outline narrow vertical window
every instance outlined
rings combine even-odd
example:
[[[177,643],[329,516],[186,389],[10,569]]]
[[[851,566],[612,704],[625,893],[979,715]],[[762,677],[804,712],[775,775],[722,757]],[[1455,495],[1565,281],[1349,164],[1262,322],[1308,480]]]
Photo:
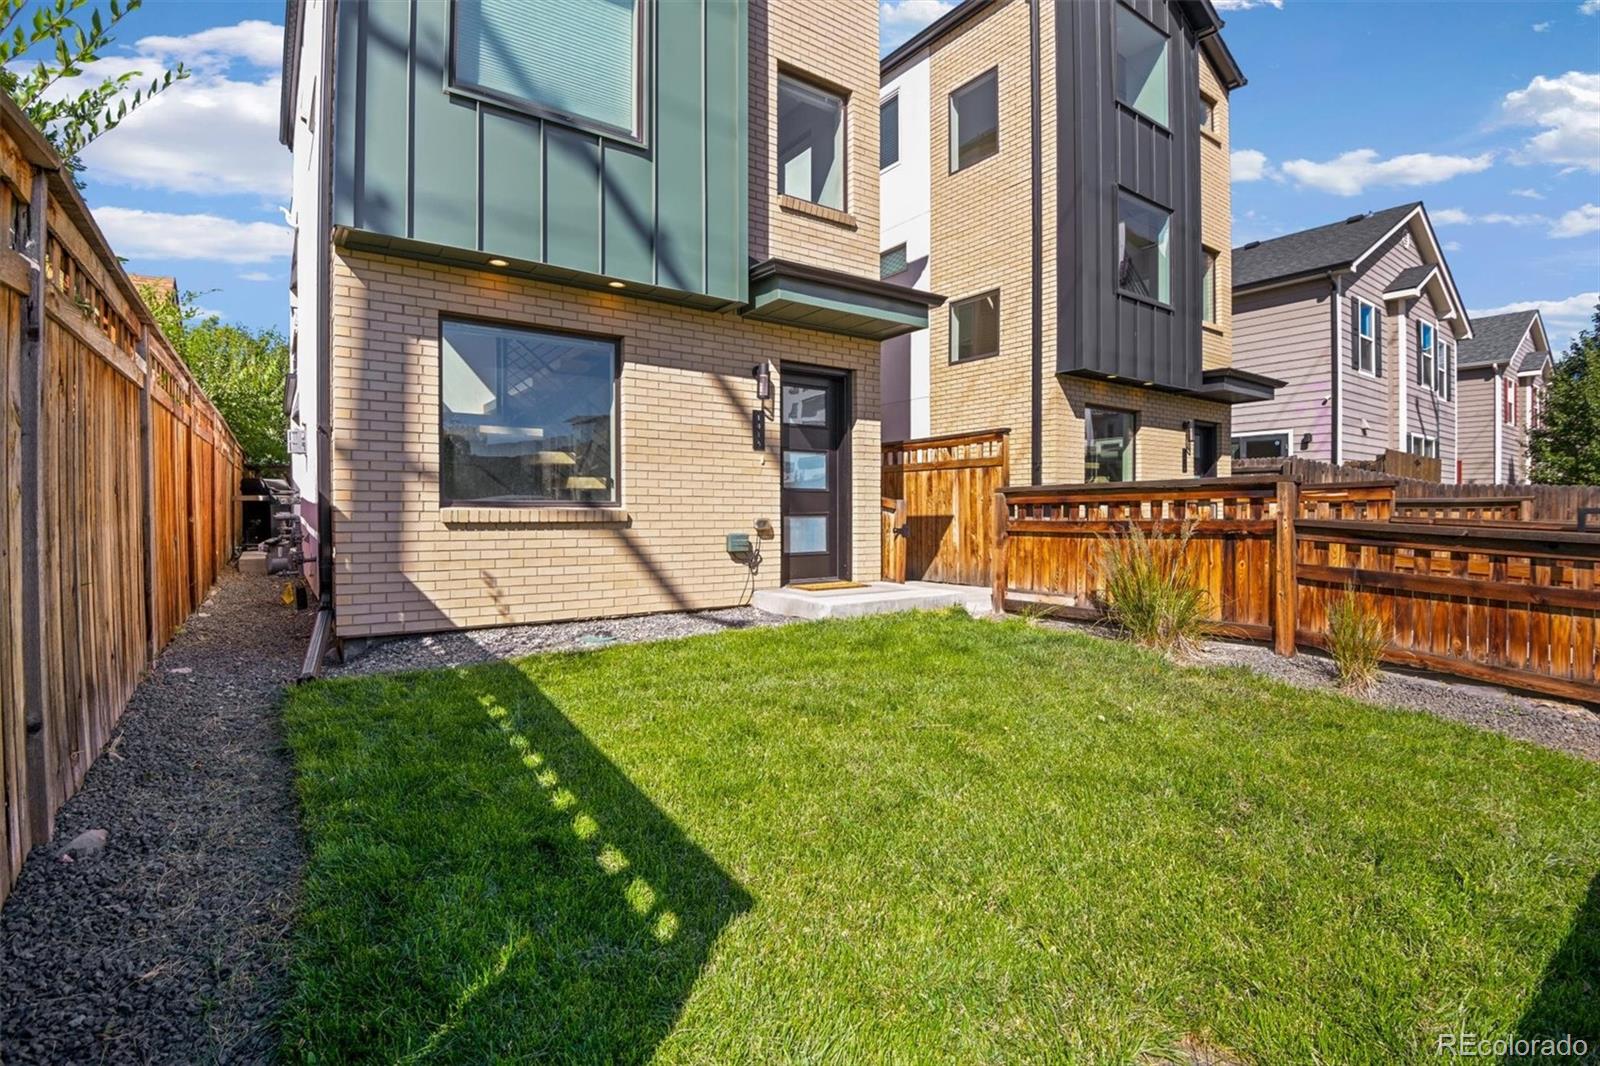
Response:
[[[1202,321],[1209,324],[1217,324],[1217,283],[1216,279],[1217,253],[1209,250],[1204,250],[1204,265],[1202,281]]]
[[[1094,408],[1085,408],[1085,482],[1122,482],[1135,480],[1135,440],[1137,416],[1132,412]]]
[[[845,201],[844,102],[842,97],[787,77],[779,77],[778,97],[779,192],[843,212]]]
[[[951,93],[949,100],[949,169],[953,173],[998,153],[998,70],[991,69]]]
[[[1215,132],[1215,113],[1216,103],[1208,96],[1201,94],[1199,100],[1199,122],[1200,128],[1209,132]]]
[[[1358,340],[1357,367],[1362,373],[1375,374],[1377,315],[1376,308],[1371,304],[1360,303],[1358,315]]]
[[[880,103],[880,168],[886,168],[898,162],[900,157],[899,138],[899,98],[896,94]]]
[[[1118,100],[1147,118],[1164,126],[1169,124],[1168,93],[1168,57],[1167,38],[1146,21],[1119,3],[1116,10],[1116,88]]]
[[[1434,388],[1434,365],[1435,355],[1433,326],[1427,323],[1419,323],[1418,336],[1418,369],[1417,378],[1420,385],[1430,388]]]
[[[1169,247],[1170,213],[1124,192],[1119,194],[1118,253],[1118,286],[1124,292],[1165,303],[1170,302],[1170,262]]]

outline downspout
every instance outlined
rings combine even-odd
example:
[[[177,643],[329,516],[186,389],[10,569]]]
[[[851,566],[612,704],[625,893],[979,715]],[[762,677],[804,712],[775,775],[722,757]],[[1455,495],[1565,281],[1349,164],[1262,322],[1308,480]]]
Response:
[[[319,608],[299,680],[306,681],[318,675],[334,633],[333,510],[331,500],[331,452],[332,448],[331,381],[332,308],[331,303],[331,207],[332,192],[334,63],[335,47],[335,0],[325,0],[323,7],[323,41],[319,102],[322,157],[318,160],[317,203],[319,222],[316,290],[318,310],[316,358],[317,422],[317,553]]]
[[[1030,475],[1032,485],[1042,484],[1043,378],[1042,324],[1044,301],[1042,286],[1043,231],[1042,193],[1041,37],[1039,0],[1029,0],[1030,59],[1031,189],[1031,398]]]
[[[1497,369],[1492,379],[1494,419],[1494,469],[1490,484],[1496,484],[1500,482],[1503,465],[1503,385],[1500,373]]]
[[[1338,271],[1330,271],[1328,275],[1332,293],[1333,312],[1331,316],[1332,341],[1331,346],[1333,369],[1330,408],[1332,423],[1332,432],[1330,453],[1332,463],[1336,465],[1342,463],[1343,439],[1342,410],[1342,384],[1344,359],[1341,351],[1343,314],[1342,277]]]

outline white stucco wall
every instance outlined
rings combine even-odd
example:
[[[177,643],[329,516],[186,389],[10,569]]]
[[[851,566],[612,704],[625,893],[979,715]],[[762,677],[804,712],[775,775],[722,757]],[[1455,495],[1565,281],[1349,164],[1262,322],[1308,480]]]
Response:
[[[880,88],[880,102],[899,95],[900,160],[880,172],[880,251],[885,251],[905,243],[908,269],[891,280],[925,290],[930,274],[930,169],[931,165],[929,59],[925,51],[913,62],[898,69]],[[892,440],[927,436],[930,432],[930,374],[928,330],[921,330],[885,343],[882,347],[881,366],[883,440]]]

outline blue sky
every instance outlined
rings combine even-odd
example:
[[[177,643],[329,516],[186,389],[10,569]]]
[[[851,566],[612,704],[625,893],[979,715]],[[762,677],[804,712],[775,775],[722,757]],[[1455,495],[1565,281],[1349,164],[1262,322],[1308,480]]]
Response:
[[[1539,304],[1562,343],[1585,321],[1600,289],[1600,0],[1536,2],[1337,2],[1333,0],[1220,0],[1230,44],[1250,82],[1232,97],[1235,243],[1262,238],[1415,199],[1427,202],[1464,299],[1477,313]],[[289,154],[276,141],[282,3],[245,0],[149,0],[123,24],[109,68],[157,71],[163,62],[185,61],[196,74],[86,152],[86,194],[102,225],[134,271],[175,274],[183,287],[206,291],[202,306],[255,326],[286,324]],[[886,50],[953,5],[955,0],[886,0],[880,11]]]

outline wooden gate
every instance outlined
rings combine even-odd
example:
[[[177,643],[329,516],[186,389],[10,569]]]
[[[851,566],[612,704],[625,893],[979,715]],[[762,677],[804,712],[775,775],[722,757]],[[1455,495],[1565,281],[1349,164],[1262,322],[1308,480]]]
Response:
[[[904,579],[987,586],[990,582],[995,543],[993,494],[1006,484],[1009,466],[1008,429],[998,429],[883,444],[882,498],[904,502]],[[891,545],[885,540],[885,559]]]

